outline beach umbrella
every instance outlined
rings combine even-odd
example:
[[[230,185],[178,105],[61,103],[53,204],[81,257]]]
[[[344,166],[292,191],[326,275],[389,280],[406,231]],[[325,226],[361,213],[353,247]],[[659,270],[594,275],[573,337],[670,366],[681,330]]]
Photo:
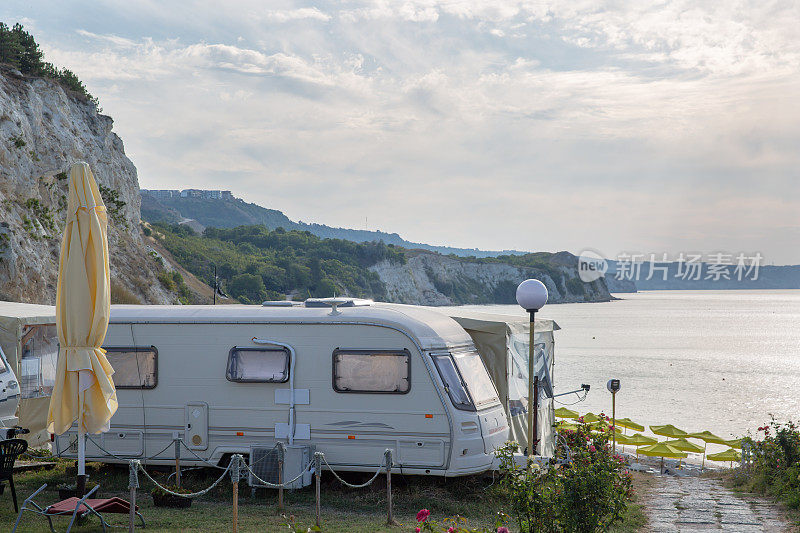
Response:
[[[637,455],[640,453],[647,456],[661,457],[661,470],[663,473],[664,458],[666,457],[682,459],[688,457],[687,453],[683,452],[664,442],[660,442],[637,449]]]
[[[562,421],[557,421],[556,424],[556,428],[560,430],[570,430],[575,431],[578,429],[578,425],[575,424],[570,422]]]
[[[665,441],[665,443],[681,451],[696,453],[703,453],[704,448],[687,440],[684,438],[677,439]]]
[[[582,416],[583,423],[588,424],[601,423],[605,423],[605,419],[590,412]]]
[[[730,466],[732,467],[732,461],[741,461],[741,453],[730,447],[728,450],[721,452],[713,454],[709,454],[707,457],[711,460],[722,462],[731,462]]]
[[[704,463],[706,455],[707,445],[708,443],[725,444],[726,441],[707,430],[702,432],[690,433],[688,437],[700,439],[704,441],[703,458],[701,464],[701,471],[704,467]]]
[[[635,422],[628,418],[619,418],[615,420],[615,424],[618,426],[636,431],[644,431],[645,427],[642,425]]]
[[[565,407],[561,407],[555,410],[555,417],[560,418],[576,419],[579,417],[579,413],[575,411],[569,409]]]
[[[742,439],[731,439],[733,440],[728,440],[724,441],[724,445],[725,444],[732,448],[741,449],[741,443]]]
[[[107,213],[97,185],[87,163],[77,163],[72,166],[69,177],[66,222],[62,241],[56,299],[56,324],[59,341],[59,350],[54,385],[48,412],[48,432],[61,435],[77,421],[78,427],[78,488],[81,492],[85,486],[85,434],[107,431],[110,420],[118,406],[115,388],[112,378],[113,370],[101,347],[105,338],[110,314],[110,276],[107,234]]]
[[[672,438],[679,438],[688,436],[688,433],[670,424],[665,425],[654,425],[649,426],[651,430],[654,434]]]
[[[698,453],[704,453],[705,448],[698,445],[689,441],[684,438],[677,439],[665,441],[665,443],[681,451],[687,452]]]
[[[725,440],[722,438],[715,435],[708,430],[701,432],[689,433],[688,437],[701,439],[707,443],[711,443],[724,444]]]
[[[622,451],[624,454],[625,450],[625,446],[628,445],[632,445],[633,443],[627,435],[621,434],[617,434],[616,436],[616,440],[617,444],[621,444],[622,446]]]
[[[657,439],[637,433],[631,436],[626,436],[628,444],[639,447],[640,446],[644,446],[656,443]],[[637,449],[637,458],[638,456],[638,447]]]

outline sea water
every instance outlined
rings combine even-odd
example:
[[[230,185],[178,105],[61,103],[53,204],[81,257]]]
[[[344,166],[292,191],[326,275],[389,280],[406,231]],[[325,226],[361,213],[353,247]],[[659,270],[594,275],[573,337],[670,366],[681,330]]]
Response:
[[[556,406],[567,405],[573,410],[611,413],[611,395],[605,387],[610,378],[621,379],[621,389],[616,396],[616,414],[647,425],[671,424],[688,431],[709,430],[726,439],[754,433],[774,415],[779,421],[800,420],[800,290],[758,291],[649,291],[632,294],[616,294],[620,300],[611,302],[547,305],[536,316],[554,320],[563,328],[555,333],[555,375],[556,393],[579,388],[583,382],[592,387],[585,400],[577,403],[577,395],[559,397]],[[526,315],[517,305],[468,306],[473,309],[496,313]]]

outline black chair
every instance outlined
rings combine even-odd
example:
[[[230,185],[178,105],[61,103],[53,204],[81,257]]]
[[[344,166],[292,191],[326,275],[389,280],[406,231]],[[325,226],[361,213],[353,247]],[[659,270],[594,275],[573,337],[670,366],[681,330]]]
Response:
[[[13,477],[13,468],[17,457],[25,452],[28,448],[28,444],[25,440],[19,439],[9,439],[0,441],[0,494],[2,494],[3,482],[8,480],[10,485],[14,506],[15,512],[18,512],[18,506]]]

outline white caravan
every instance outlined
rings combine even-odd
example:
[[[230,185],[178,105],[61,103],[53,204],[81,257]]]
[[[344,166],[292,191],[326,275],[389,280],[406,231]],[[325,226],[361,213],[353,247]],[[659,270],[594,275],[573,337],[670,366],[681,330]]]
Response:
[[[407,474],[458,476],[486,471],[492,466],[495,450],[509,439],[508,422],[496,389],[470,336],[450,317],[424,308],[348,300],[309,301],[304,304],[284,302],[261,306],[113,306],[105,346],[113,369],[119,404],[107,433],[91,436],[86,447],[87,459],[109,462],[119,461],[105,452],[126,458],[139,458],[150,464],[175,464],[170,442],[180,436],[198,457],[213,463],[223,462],[229,453],[249,454],[251,446],[270,447],[281,441],[295,446],[310,445],[323,452],[333,469],[370,472],[383,462],[385,448],[392,449],[396,468]],[[55,440],[55,451],[75,455],[76,426]],[[184,450],[180,462],[187,465],[203,463]],[[170,448],[156,458],[148,458],[165,448]]]

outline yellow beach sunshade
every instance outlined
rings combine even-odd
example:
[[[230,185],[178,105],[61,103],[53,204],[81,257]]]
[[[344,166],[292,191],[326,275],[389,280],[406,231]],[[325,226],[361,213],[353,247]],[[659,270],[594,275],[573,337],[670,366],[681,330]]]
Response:
[[[590,412],[581,417],[583,423],[590,424],[596,423],[600,422],[605,423],[605,419]]]
[[[112,378],[113,370],[101,347],[105,338],[110,316],[110,277],[106,210],[97,185],[87,164],[79,163],[72,166],[70,173],[66,222],[62,241],[56,299],[56,323],[60,345],[54,384],[48,412],[48,431],[59,435],[65,433],[77,420],[79,435],[79,475],[83,475],[81,463],[85,433],[96,433],[107,431],[110,420],[118,406],[115,388]]]
[[[716,461],[724,462],[741,461],[741,453],[731,448],[722,452],[707,455],[707,458]]]
[[[555,423],[558,430],[570,430],[575,431],[578,429],[578,425],[569,422],[563,421],[559,421]]]
[[[704,453],[705,448],[693,443],[683,438],[678,439],[665,441],[665,443],[681,451],[696,453]]]
[[[616,440],[617,444],[628,445],[632,445],[635,443],[631,441],[631,437],[621,434],[617,434],[616,436]]]
[[[679,438],[688,436],[687,432],[676,427],[670,424],[665,425],[657,425],[655,426],[651,425],[650,428],[654,434],[674,438]]]
[[[616,426],[622,427],[636,431],[644,431],[645,427],[642,425],[635,422],[628,418],[617,418],[615,421]]]
[[[728,440],[724,441],[724,444],[729,446],[732,448],[741,449],[741,443],[742,439],[731,439],[733,440]]]
[[[657,457],[686,458],[688,454],[680,451],[672,446],[663,442],[652,444],[652,445],[639,448],[637,453],[649,456]]]
[[[709,443],[724,444],[726,441],[707,430],[702,432],[689,433],[687,437],[693,438],[697,438]]]
[[[576,419],[579,417],[579,413],[575,411],[569,409],[565,407],[561,407],[555,410],[555,417],[560,418]]]
[[[629,444],[637,446],[641,446],[653,444],[657,442],[657,439],[638,433],[627,437]]]

